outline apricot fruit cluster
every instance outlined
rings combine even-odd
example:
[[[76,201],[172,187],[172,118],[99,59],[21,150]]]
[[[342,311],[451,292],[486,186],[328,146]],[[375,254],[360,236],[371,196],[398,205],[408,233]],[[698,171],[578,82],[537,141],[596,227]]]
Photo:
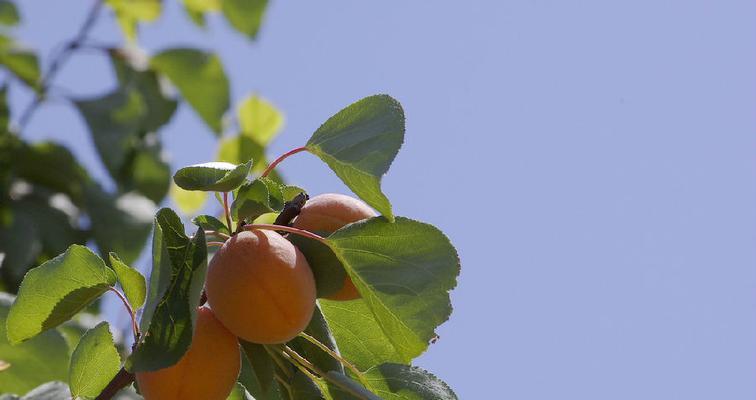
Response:
[[[205,288],[208,306],[199,307],[193,341],[188,351],[176,365],[156,371],[136,373],[136,377],[143,396],[148,400],[198,399],[209,400],[225,400],[232,390],[240,370],[240,356],[237,338],[260,344],[276,344],[290,341],[306,328],[312,317],[316,304],[316,282],[308,261],[298,248],[276,231],[254,229],[237,233],[225,242],[209,263]],[[316,233],[327,235],[350,223],[376,216],[375,212],[362,201],[340,194],[322,194],[309,200],[293,222],[294,227]],[[347,274],[342,287],[327,299],[342,301],[356,299],[361,296]]]

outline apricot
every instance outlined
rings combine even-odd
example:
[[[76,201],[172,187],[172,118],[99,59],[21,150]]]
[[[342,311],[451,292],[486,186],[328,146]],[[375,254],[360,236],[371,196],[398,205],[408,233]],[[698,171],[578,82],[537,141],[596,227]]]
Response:
[[[241,365],[239,344],[237,338],[219,322],[208,307],[199,307],[192,342],[188,350],[178,362],[172,366],[154,371],[135,373],[142,396],[147,400],[225,400],[233,389],[239,374]]]
[[[292,226],[309,231],[329,234],[350,223],[373,217],[377,215],[367,204],[358,199],[346,195],[329,193],[318,195],[308,200],[295,220]],[[335,293],[324,298],[343,301],[360,298],[360,295],[349,276],[345,275],[343,287]]]
[[[276,232],[267,230],[253,230],[238,233],[226,242],[215,255],[209,264],[206,283],[208,302],[219,320],[234,334],[247,341],[260,344],[284,343],[292,339],[308,325],[314,311],[316,298],[316,289],[314,277],[306,258],[295,246]]]

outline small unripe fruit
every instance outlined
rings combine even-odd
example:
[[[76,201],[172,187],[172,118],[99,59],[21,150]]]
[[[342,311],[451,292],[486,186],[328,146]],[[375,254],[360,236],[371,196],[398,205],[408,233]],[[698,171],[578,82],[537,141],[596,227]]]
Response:
[[[233,333],[246,341],[262,344],[284,343],[292,339],[308,325],[315,309],[316,291],[315,280],[305,257],[295,246],[276,232],[267,230],[253,230],[238,233],[226,242],[215,255],[209,265],[206,284],[208,302],[219,320]]]
[[[352,197],[340,194],[322,194],[309,199],[293,223],[293,227],[313,232],[319,232],[329,234],[350,223],[373,217],[377,215],[369,206],[360,200]],[[344,284],[340,290],[330,296],[326,296],[327,299],[344,301],[360,298],[360,295],[349,276],[347,275],[344,280]]]
[[[189,349],[179,361],[172,366],[154,371],[135,373],[142,396],[147,400],[225,400],[233,389],[239,374],[241,365],[239,345],[236,337],[218,321],[211,310],[206,307],[199,307],[192,342]]]

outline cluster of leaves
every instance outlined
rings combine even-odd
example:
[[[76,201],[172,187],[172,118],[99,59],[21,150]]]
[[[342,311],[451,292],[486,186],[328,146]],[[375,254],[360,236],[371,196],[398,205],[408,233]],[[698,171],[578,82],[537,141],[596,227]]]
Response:
[[[71,99],[89,128],[94,146],[114,184],[111,191],[93,179],[65,146],[54,142],[27,143],[10,122],[4,87],[0,93],[0,235],[2,247],[0,310],[0,393],[14,393],[23,399],[96,398],[120,371],[150,371],[174,365],[190,347],[209,256],[205,229],[231,235],[234,228],[210,215],[196,216],[194,234],[188,236],[179,214],[168,208],[156,209],[169,192],[185,215],[201,209],[209,192],[231,193],[230,217],[238,223],[272,222],[287,202],[305,189],[285,184],[275,170],[266,177],[259,176],[269,165],[265,148],[283,127],[283,115],[259,95],[246,97],[237,106],[234,127],[224,117],[231,106],[229,84],[220,59],[209,51],[187,48],[166,49],[149,57],[113,47],[101,50],[111,61],[116,79],[115,89],[99,97]],[[299,247],[312,262],[319,298],[332,293],[348,274],[362,298],[341,303],[322,299],[304,335],[286,343],[322,374],[307,374],[290,364],[283,363],[261,345],[242,343],[243,368],[230,399],[286,400],[301,399],[454,399],[453,390],[433,375],[410,364],[435,339],[435,330],[451,313],[449,294],[459,272],[459,258],[446,237],[433,226],[395,215],[380,183],[404,140],[404,113],[399,103],[387,95],[376,95],[360,100],[337,113],[316,130],[302,149],[316,155],[357,195],[383,215],[344,227],[318,242],[291,235],[286,236]],[[173,177],[163,154],[159,132],[169,121],[183,99],[219,139],[217,162],[181,168]],[[206,13],[221,11],[233,27],[252,38],[256,35],[267,2],[256,0],[183,0],[189,17],[203,27]],[[107,290],[120,294],[132,318],[140,317],[134,333],[140,333],[131,353],[105,322],[86,324],[86,314],[97,311],[97,301]],[[136,40],[138,24],[160,16],[161,1],[106,0],[127,37]],[[0,54],[0,63],[44,99],[47,89],[32,52],[34,69]],[[149,282],[132,266],[152,232],[152,267]],[[0,0],[0,24],[12,25],[18,22],[18,13],[11,2]],[[179,97],[169,95],[165,85],[176,87]],[[83,245],[94,242],[99,255]],[[14,394],[0,399],[19,399]]]

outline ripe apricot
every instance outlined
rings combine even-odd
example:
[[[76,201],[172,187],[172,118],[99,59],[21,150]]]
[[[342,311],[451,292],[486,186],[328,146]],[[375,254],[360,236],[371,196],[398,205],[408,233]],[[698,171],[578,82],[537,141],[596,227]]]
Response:
[[[293,226],[305,230],[329,234],[350,223],[373,217],[377,215],[369,206],[360,200],[346,195],[329,193],[318,195],[308,200],[295,220]],[[346,275],[341,289],[335,293],[326,297],[327,299],[343,301],[357,299],[360,295],[349,276]]]
[[[218,318],[232,333],[247,341],[262,344],[282,343],[291,340],[308,325],[315,309],[316,289],[314,277],[306,258],[294,245],[274,231],[261,230],[239,232],[226,242],[215,255],[209,265],[206,284],[208,302]]]
[[[154,371],[135,373],[142,396],[147,400],[225,400],[233,388],[238,377],[241,365],[239,345],[236,337],[218,321],[211,310],[206,307],[199,307],[191,346],[179,362],[169,367]]]

